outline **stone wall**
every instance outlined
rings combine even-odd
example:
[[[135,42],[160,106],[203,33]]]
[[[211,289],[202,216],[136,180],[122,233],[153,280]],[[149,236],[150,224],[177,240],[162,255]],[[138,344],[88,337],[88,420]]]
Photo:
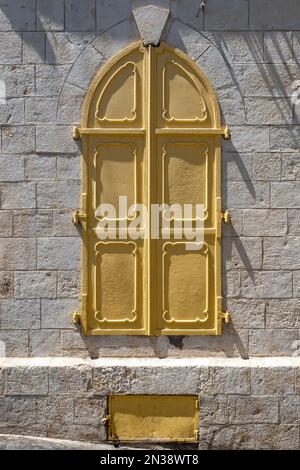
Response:
[[[109,393],[139,393],[155,382],[154,393],[200,393],[201,403],[200,448],[297,448],[299,444],[299,361],[291,357],[300,347],[300,197],[299,106],[293,106],[291,98],[293,81],[300,79],[300,4],[298,0],[207,0],[204,11],[198,0],[111,0],[11,0],[0,6],[0,315],[0,347],[2,355],[20,357],[2,360],[4,381],[0,393],[4,411],[0,432],[95,441],[105,440],[105,430],[98,422]],[[129,44],[142,38],[146,42],[160,38],[185,52],[197,63],[212,82],[219,100],[224,124],[230,125],[232,140],[223,142],[223,206],[231,210],[233,225],[224,228],[222,260],[224,305],[232,313],[232,325],[225,325],[221,337],[82,337],[79,329],[71,324],[71,313],[80,306],[80,235],[71,222],[71,212],[80,206],[80,144],[72,140],[72,126],[79,123],[84,96],[95,73],[115,54]],[[145,368],[140,361],[132,366],[128,357],[149,358]],[[200,356],[214,356],[209,365]],[[143,10],[150,2],[155,6],[153,10]],[[270,358],[244,360],[255,355]],[[277,362],[270,356],[287,356]],[[176,358],[178,371],[172,370]],[[154,372],[157,380],[149,382]],[[58,356],[52,361],[45,356]]]

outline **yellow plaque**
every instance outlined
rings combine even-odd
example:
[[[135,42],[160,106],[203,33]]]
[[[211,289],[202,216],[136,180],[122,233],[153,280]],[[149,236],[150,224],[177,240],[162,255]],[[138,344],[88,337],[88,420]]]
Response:
[[[110,396],[108,410],[109,414],[108,425],[108,440],[131,441],[151,441],[198,442],[198,397],[194,396],[138,395],[124,395],[122,396]]]

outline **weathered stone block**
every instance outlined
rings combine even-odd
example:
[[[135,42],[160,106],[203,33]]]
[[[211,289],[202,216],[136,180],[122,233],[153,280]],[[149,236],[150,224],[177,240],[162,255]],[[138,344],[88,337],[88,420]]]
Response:
[[[15,125],[24,124],[24,119],[25,101],[22,97],[20,98],[9,98],[2,101],[0,98],[0,125]],[[1,94],[3,98],[3,91]]]
[[[298,209],[290,209],[292,210],[288,210],[288,233],[291,235],[300,235],[300,210]]]
[[[1,210],[0,213],[1,226],[0,229],[0,237],[11,237],[12,235],[12,211],[6,210]]]
[[[254,271],[250,273],[243,273],[242,278],[242,292],[244,297],[249,298],[287,298],[292,297],[292,275],[290,272],[282,271]]]
[[[95,0],[85,0],[83,3],[82,0],[65,0],[65,20],[66,30],[71,31],[93,31],[95,28]]]
[[[50,431],[54,425],[58,426],[59,425],[65,427],[65,430],[68,434],[68,426],[72,426],[74,419],[74,397],[63,397],[65,396],[54,397],[42,397],[37,399],[37,413],[38,421],[46,426]]]
[[[5,87],[5,98],[7,99],[13,97],[18,98],[23,97],[34,94],[35,87],[34,86],[34,65],[0,65],[1,80],[3,80]]]
[[[275,124],[292,124],[293,120],[293,109],[292,104],[289,98],[259,97],[253,98],[245,98],[245,104],[247,120],[247,123],[252,125]]]
[[[77,424],[87,425],[85,426],[92,425],[98,427],[100,426],[101,420],[106,414],[106,406],[107,408],[106,398],[96,397],[94,398],[75,398],[75,402],[74,423]]]
[[[94,77],[99,71],[106,61],[104,57],[91,45],[88,45],[82,52],[77,59],[73,66],[68,76],[67,82],[81,88],[85,90],[87,89],[91,81]]]
[[[187,24],[192,26],[198,30],[203,30],[203,19],[204,17],[202,8],[199,4],[198,0],[172,0],[171,3],[171,14],[173,18],[176,18]]]
[[[136,375],[134,370],[126,367],[119,366],[107,367],[102,367],[100,366],[93,369],[93,391],[95,395],[120,394],[125,394],[129,393],[135,381]]]
[[[240,236],[243,234],[243,213],[242,209],[233,209],[230,211],[230,215],[231,223],[229,224],[223,224],[222,231],[222,236],[225,237],[230,237],[228,238]]]
[[[241,281],[240,276],[241,278],[240,272],[236,271],[230,271],[223,274],[223,280],[222,289],[224,293],[224,296],[229,298],[240,297],[241,293]]]
[[[199,409],[200,423],[200,427],[212,424],[217,425],[223,425],[228,423],[227,398],[226,396],[220,395],[215,396],[200,396],[199,401]]]
[[[20,64],[22,61],[22,40],[19,34],[12,32],[0,32],[0,42],[1,46],[0,55],[0,64]]]
[[[50,270],[54,269],[65,270],[79,269],[80,255],[80,245],[81,241],[80,238],[68,237],[56,237],[54,238],[39,238],[37,247],[38,259],[38,269],[43,270]]]
[[[174,21],[167,36],[167,42],[172,45],[182,50],[187,54],[193,59],[197,59],[209,48],[210,44],[208,40],[201,34],[188,26],[178,21]]]
[[[266,29],[288,30],[299,29],[300,24],[299,20],[300,10],[300,6],[297,0],[286,0],[283,8],[280,0],[265,0],[263,3],[259,0],[250,0],[250,29]]]
[[[49,210],[14,210],[14,214],[13,237],[26,237],[47,236],[51,236],[53,232],[53,227],[52,212]]]
[[[260,269],[262,266],[262,242],[261,238],[239,237],[231,238],[225,238],[222,240],[223,254],[225,261],[225,266],[227,270],[234,269],[249,269],[251,266],[251,269]]]
[[[200,377],[198,368],[190,366],[184,375],[180,367],[174,367],[170,368],[156,367],[149,367],[138,367],[135,372],[135,376],[130,388],[130,393],[145,394],[153,393],[156,394],[196,394],[199,389],[199,383]]]
[[[222,146],[223,150],[231,152],[233,151],[240,152],[265,152],[269,150],[269,131],[268,127],[264,126],[257,127],[255,126],[245,126],[231,126],[231,140],[225,140]]]
[[[29,355],[38,357],[49,356],[58,356],[61,354],[60,345],[60,330],[34,330],[29,332]]]
[[[248,299],[229,299],[227,302],[227,307],[230,313],[231,313],[233,325],[237,328],[264,328],[265,324],[265,305],[264,301],[260,300]]]
[[[53,328],[57,329],[62,328],[72,328],[72,315],[78,306],[78,301],[75,299],[65,299],[61,300],[51,299],[43,299],[41,305],[42,328]]]
[[[150,3],[144,0],[132,0],[132,12],[142,40],[145,46],[151,44],[155,45],[159,44],[160,38],[170,12],[170,0],[155,0]]]
[[[51,298],[56,296],[56,272],[40,272],[30,271],[28,272],[15,272],[15,298]]]
[[[251,372],[251,392],[255,395],[266,395],[289,394],[294,394],[295,372],[293,368],[285,368],[281,367],[275,368],[265,368],[262,367],[258,368],[254,368]]]
[[[293,396],[291,395],[286,395],[288,396],[284,396],[280,397],[280,422],[283,423],[289,423],[291,424],[296,423],[300,421],[300,396],[298,395]]]
[[[271,182],[271,207],[286,208],[295,208],[300,207],[300,182]]]
[[[0,271],[0,298],[13,298],[14,288],[13,273],[8,271]]]
[[[279,329],[284,328],[300,328],[300,300],[295,299],[283,300],[274,299],[266,302],[266,326],[269,328],[275,328]],[[293,272],[293,282],[294,280],[293,290],[294,296],[297,296],[295,281],[295,276],[297,272]]]
[[[249,330],[249,352],[250,356],[290,356],[293,352],[293,343],[298,339],[297,330],[295,329],[262,329],[258,330]]]
[[[223,180],[242,181],[246,181],[251,180],[252,174],[252,154],[247,153],[227,152],[224,151],[222,154],[222,176]]]
[[[233,181],[224,182],[223,189],[223,200],[226,207],[230,208],[239,208],[243,209],[252,208],[265,208],[269,206],[269,183],[265,182],[254,182],[254,181],[249,184],[247,182]]]
[[[28,98],[25,102],[25,119],[26,123],[56,123],[56,118],[57,108],[58,102],[56,98],[48,98],[42,97],[44,98]]]
[[[0,269],[7,270],[28,270],[36,268],[36,243],[35,239],[31,238],[16,239],[8,238],[0,238]]]
[[[81,160],[79,155],[74,156],[72,155],[65,155],[61,156],[57,156],[57,178],[60,180],[66,180],[70,179],[79,180],[81,179]]]
[[[300,297],[300,271],[297,271],[293,272],[293,289],[294,297]]]
[[[36,189],[35,184],[30,182],[23,183],[15,182],[10,183],[4,183],[0,185],[1,203],[3,209],[20,209],[35,208],[36,204]]]
[[[56,157],[52,156],[44,155],[31,155],[25,157],[25,180],[48,180],[55,179],[56,175]]]
[[[0,304],[0,311],[1,327],[3,330],[34,329],[40,329],[40,300],[12,300],[8,299],[6,300],[2,300]]]
[[[63,355],[79,357],[89,357],[93,356],[88,349],[85,344],[86,339],[84,339],[77,331],[67,330],[61,330],[61,336],[60,341],[61,351]]]
[[[246,424],[251,424],[278,423],[279,413],[278,398],[271,396],[233,396],[228,398],[229,423]]]
[[[83,89],[77,86],[67,83],[66,83],[63,88],[58,105],[57,112],[57,123],[62,124],[78,124],[80,120],[82,112],[81,108],[83,104],[85,93]]]
[[[112,2],[109,0],[96,0],[96,29],[102,31],[107,30],[115,24],[117,24],[126,19],[130,16],[131,12],[131,0],[122,0],[122,2]]]
[[[74,208],[78,207],[80,192],[80,182],[76,181],[56,181],[50,182],[46,181],[37,184],[37,204],[39,208],[50,208],[54,209],[59,208]]]
[[[299,249],[300,243],[300,237],[286,237],[282,238],[276,237],[271,237],[264,240],[264,258],[263,265],[265,269],[281,269],[285,270],[296,269],[300,269],[300,253]]]
[[[23,330],[2,330],[0,333],[0,340],[4,342],[5,346],[5,355],[15,357],[28,357],[28,332]]]
[[[264,37],[264,63],[288,63],[292,62],[293,58],[293,41],[291,32],[285,32],[276,31],[272,32],[265,32]]]
[[[5,3],[1,6],[0,17],[0,31],[8,31],[12,30],[19,31],[31,31],[35,29],[35,0],[10,0],[9,2]]]
[[[107,59],[108,59],[121,50],[128,44],[135,41],[139,39],[137,30],[130,21],[126,20],[114,26],[96,38],[93,42],[94,47]]]
[[[286,152],[298,150],[299,148],[300,126],[284,126],[280,127],[270,127],[270,149],[276,151],[286,151]]]
[[[24,157],[17,155],[3,155],[0,159],[0,181],[20,181],[24,180]]]
[[[207,3],[205,10],[205,29],[210,30],[248,30],[248,2],[245,0],[235,1],[237,0],[226,0],[226,7],[224,6],[224,2],[221,0],[210,0],[209,4]]]
[[[81,397],[88,393],[91,389],[92,379],[92,371],[90,367],[86,365],[81,364],[73,367],[52,367],[49,371],[49,395],[55,395],[53,396],[64,395],[79,396]]]
[[[298,154],[284,154],[282,157],[282,180],[300,180],[300,155]]]
[[[41,32],[23,32],[23,61],[26,63],[45,63],[45,33]]]
[[[20,154],[33,152],[35,149],[35,128],[32,126],[12,126],[2,129],[2,153],[13,153]]]
[[[73,64],[76,60],[79,55],[92,40],[94,39],[95,35],[94,33],[66,32],[53,32],[49,33],[46,33],[46,64]]]
[[[36,64],[36,96],[42,96],[57,97],[61,91],[63,85],[71,66],[69,65],[56,65],[54,68],[53,65],[41,64],[42,65]]]
[[[48,31],[64,31],[64,3],[59,0],[51,0],[51,2],[48,0],[37,0],[37,30]]]
[[[55,210],[53,211],[54,219],[54,236],[74,236],[78,235],[78,228],[73,224],[72,219],[72,210],[67,210],[64,209],[60,210]]]
[[[72,297],[77,298],[80,292],[80,271],[62,271],[57,273],[58,278],[57,285],[57,297],[62,298],[68,298]]]
[[[5,369],[5,395],[47,395],[48,393],[48,368],[39,366],[37,367],[24,367],[16,368],[18,367],[9,368]]]
[[[250,369],[246,367],[244,368],[229,368],[215,367],[213,374],[213,384],[211,392],[213,394],[217,394],[230,395],[234,394],[245,395],[250,395]]]
[[[243,234],[247,236],[282,236],[287,234],[287,211],[279,209],[245,209],[243,212]]]
[[[44,153],[67,153],[78,152],[78,146],[72,138],[72,127],[66,126],[60,125],[62,126],[37,126],[36,131],[36,148],[37,152]]]

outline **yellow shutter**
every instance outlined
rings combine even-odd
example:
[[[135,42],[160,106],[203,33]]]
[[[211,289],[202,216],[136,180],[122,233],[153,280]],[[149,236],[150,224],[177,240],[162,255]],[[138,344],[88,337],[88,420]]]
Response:
[[[220,334],[222,317],[220,246],[222,211],[220,201],[220,157],[221,135],[228,131],[221,128],[218,105],[209,82],[195,64],[182,53],[163,44],[158,47],[145,47],[135,44],[111,61],[93,81],[85,101],[82,126],[79,131],[83,147],[83,188],[81,213],[76,215],[82,226],[83,246],[82,277],[82,312],[78,315],[85,334],[130,334],[139,335]],[[99,204],[111,204],[118,208],[119,196],[127,196],[128,204],[144,204],[148,210],[148,225],[151,225],[150,204],[204,204],[204,242],[200,250],[186,250],[186,239],[176,240],[171,229],[168,239],[138,239],[124,238],[122,228],[138,214],[123,215],[116,213],[116,239],[100,240],[97,236],[96,226],[103,214],[94,215]],[[184,222],[181,216],[176,222]],[[195,224],[193,213],[191,224]]]

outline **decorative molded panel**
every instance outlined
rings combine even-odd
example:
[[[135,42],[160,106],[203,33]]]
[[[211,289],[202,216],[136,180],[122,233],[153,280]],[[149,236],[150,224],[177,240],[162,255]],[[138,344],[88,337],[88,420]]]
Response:
[[[136,120],[137,110],[137,68],[134,62],[126,62],[110,77],[101,93],[97,104],[96,117],[99,121],[114,122],[128,122]]]
[[[167,121],[189,122],[190,123],[201,123],[207,119],[207,111],[201,88],[199,84],[189,72],[177,62],[173,60],[166,62],[163,68],[163,87],[162,91],[163,95],[163,118]]]

